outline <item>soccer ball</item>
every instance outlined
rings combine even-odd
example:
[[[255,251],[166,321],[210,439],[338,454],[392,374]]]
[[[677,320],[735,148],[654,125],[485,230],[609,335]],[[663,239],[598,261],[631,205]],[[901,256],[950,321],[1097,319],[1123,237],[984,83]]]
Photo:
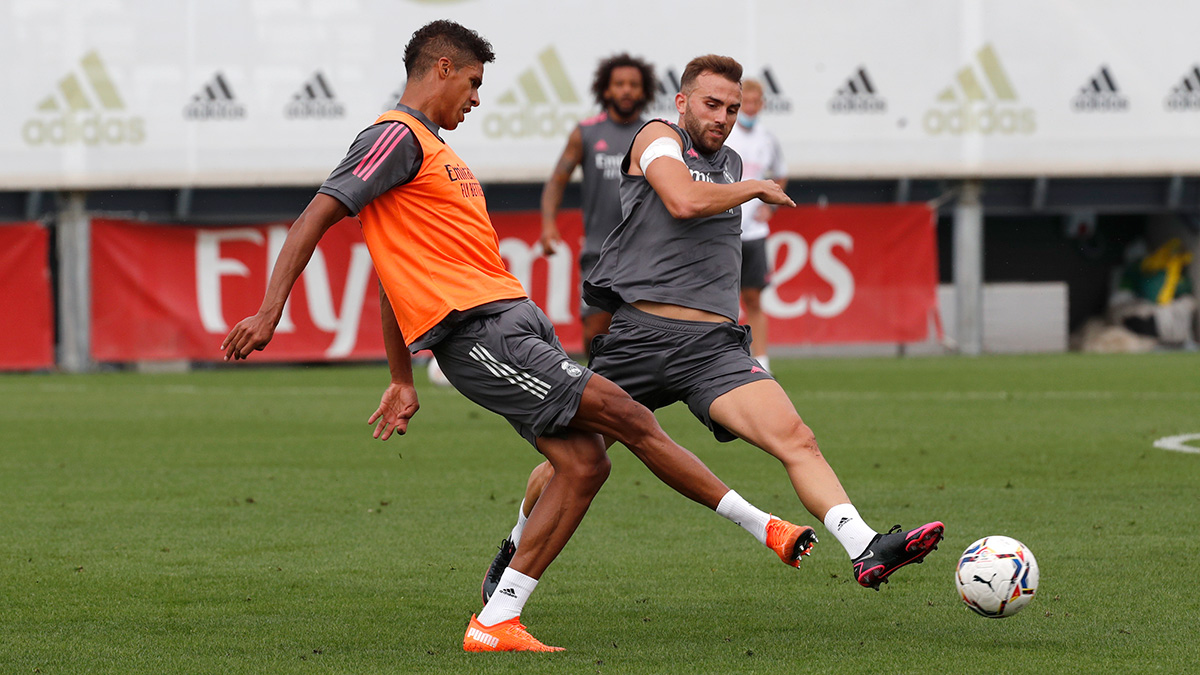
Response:
[[[959,559],[955,579],[956,588],[965,604],[976,613],[989,618],[1004,618],[1017,613],[1032,600],[1039,582],[1039,568],[1032,552],[1020,542],[1010,537],[997,535],[985,537],[971,544]]]

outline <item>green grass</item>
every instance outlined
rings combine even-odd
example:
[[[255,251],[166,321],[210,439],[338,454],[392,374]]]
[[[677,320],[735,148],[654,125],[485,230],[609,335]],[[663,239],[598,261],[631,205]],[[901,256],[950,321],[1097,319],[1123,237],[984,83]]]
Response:
[[[665,488],[623,449],[613,449],[613,474],[571,543],[548,572],[522,618],[542,640],[569,648],[563,654],[467,655],[460,641],[484,570],[513,519],[526,475],[539,458],[504,422],[447,390],[421,386],[423,407],[408,436],[379,444],[365,425],[387,377],[382,367],[228,369],[181,375],[2,376],[0,384],[0,673],[598,673],[965,672],[1186,672],[1200,659],[1196,622],[1200,612],[1200,456],[1154,449],[1157,437],[1200,432],[1200,354],[1153,354],[1135,357],[1049,356],[926,359],[777,361],[778,374],[862,513],[877,529],[941,518],[947,525],[946,543],[924,565],[904,569],[878,594],[854,585],[842,547],[828,534],[799,572],[781,565],[742,530]],[[1020,615],[1000,621],[975,617],[956,598],[951,579],[957,555],[974,538],[1010,534],[1032,547],[1042,568],[1040,593]],[[659,414],[665,427],[750,501],[796,521],[809,522],[775,460],[741,443],[719,445],[678,405]]]

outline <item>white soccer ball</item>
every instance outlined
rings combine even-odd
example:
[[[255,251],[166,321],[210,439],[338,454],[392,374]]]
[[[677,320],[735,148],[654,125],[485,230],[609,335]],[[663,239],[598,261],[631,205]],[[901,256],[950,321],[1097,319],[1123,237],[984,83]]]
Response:
[[[1014,615],[1029,603],[1036,592],[1039,580],[1039,568],[1032,552],[1020,542],[1010,537],[997,535],[982,538],[970,545],[959,559],[955,579],[956,587],[964,603],[973,611],[988,618],[1002,618]]]
[[[427,373],[429,381],[434,385],[446,387],[450,387],[451,383],[441,369],[435,357],[431,357],[428,363]]]

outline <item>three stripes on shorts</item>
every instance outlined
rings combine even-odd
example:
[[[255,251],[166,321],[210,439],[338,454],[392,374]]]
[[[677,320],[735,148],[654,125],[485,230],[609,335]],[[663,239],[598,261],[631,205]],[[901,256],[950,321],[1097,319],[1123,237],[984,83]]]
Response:
[[[496,359],[485,347],[477,343],[470,351],[471,358],[482,364],[490,372],[496,377],[518,386],[536,397],[540,400],[544,400],[552,386],[526,372],[517,370],[511,366]]]

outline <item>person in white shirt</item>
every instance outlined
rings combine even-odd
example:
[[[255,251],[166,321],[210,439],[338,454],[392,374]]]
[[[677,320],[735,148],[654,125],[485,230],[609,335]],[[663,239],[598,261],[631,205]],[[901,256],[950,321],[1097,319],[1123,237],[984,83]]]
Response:
[[[754,199],[742,205],[741,237],[743,250],[740,297],[753,338],[751,349],[752,356],[770,373],[767,320],[761,306],[761,291],[769,285],[771,267],[766,244],[769,228],[768,222],[776,207]],[[771,179],[784,189],[787,183],[786,168],[780,146],[776,138],[757,122],[764,103],[764,91],[761,83],[751,78],[742,81],[742,106],[733,129],[726,143],[743,158],[743,179]]]

